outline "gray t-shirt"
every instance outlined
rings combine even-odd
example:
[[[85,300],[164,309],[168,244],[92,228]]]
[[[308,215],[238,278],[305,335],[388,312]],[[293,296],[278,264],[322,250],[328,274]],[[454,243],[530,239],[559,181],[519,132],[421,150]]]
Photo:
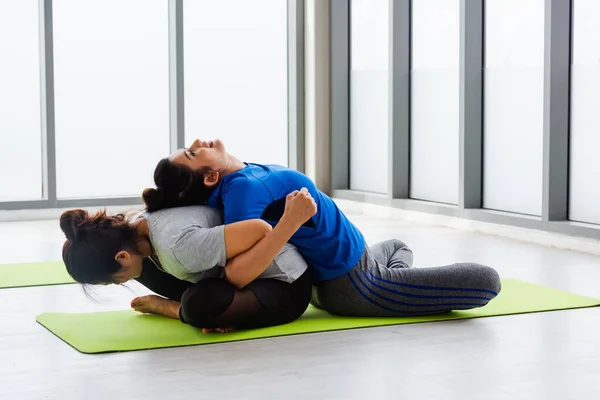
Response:
[[[143,213],[138,216],[147,220],[150,236],[150,240],[164,271],[182,280],[194,282],[210,277],[224,277],[224,267],[226,263],[226,248],[221,214],[218,210],[205,206],[189,206],[185,207],[166,209],[150,213]],[[288,243],[282,249],[268,267],[259,277],[263,279],[268,278],[292,283],[307,270],[307,264],[294,246]]]

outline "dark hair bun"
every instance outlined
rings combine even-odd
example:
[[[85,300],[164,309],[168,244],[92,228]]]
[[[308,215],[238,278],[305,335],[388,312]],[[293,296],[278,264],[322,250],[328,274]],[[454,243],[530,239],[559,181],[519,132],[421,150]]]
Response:
[[[164,191],[160,188],[154,189],[156,188],[148,188],[143,191],[142,198],[146,206],[147,212],[152,212],[163,208],[163,204],[165,203],[165,195]]]
[[[66,236],[67,239],[73,241],[77,237],[79,230],[79,226],[89,217],[87,211],[80,209],[73,209],[75,210],[70,210],[63,213],[60,218],[60,227]]]

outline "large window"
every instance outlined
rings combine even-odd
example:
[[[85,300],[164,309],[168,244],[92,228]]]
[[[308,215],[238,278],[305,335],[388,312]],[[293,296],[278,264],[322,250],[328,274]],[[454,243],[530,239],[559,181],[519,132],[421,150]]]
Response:
[[[42,147],[40,101],[40,42],[38,0],[0,0],[0,189],[0,201],[42,199]]]
[[[388,193],[388,163],[389,85],[389,0],[352,0],[350,4],[351,17],[350,26],[350,150],[350,189],[378,193]]]
[[[139,195],[144,187],[152,184],[152,174],[157,161],[169,154],[169,95],[168,0],[54,0],[55,92],[56,124],[57,193],[59,198],[124,196]]]
[[[543,112],[544,46],[544,0],[486,0],[485,5],[485,52],[484,95],[484,167],[483,204],[485,208],[534,215],[541,215],[542,202]]]
[[[571,80],[571,122],[570,145],[570,181],[569,218],[573,220],[600,224],[600,208],[598,200],[600,196],[600,159],[598,155],[600,147],[600,3],[596,0],[574,0],[573,5],[573,29]]]
[[[411,135],[410,139],[411,181],[410,198],[456,204],[458,200],[459,152],[459,116],[460,4],[460,0],[419,0],[412,3]]]
[[[184,4],[184,44],[186,144],[197,138],[208,139],[219,138],[223,140],[228,151],[244,161],[288,165],[287,82],[287,0],[186,0]]]

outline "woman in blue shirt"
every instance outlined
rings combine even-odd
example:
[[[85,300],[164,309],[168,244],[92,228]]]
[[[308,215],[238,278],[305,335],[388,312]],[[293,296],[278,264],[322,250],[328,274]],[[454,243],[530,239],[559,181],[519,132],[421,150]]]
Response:
[[[249,219],[260,218],[275,226],[284,212],[286,194],[305,187],[317,204],[317,213],[302,226],[290,239],[307,262],[315,288],[312,303],[334,314],[350,316],[397,316],[434,314],[484,306],[500,292],[501,284],[498,273],[490,267],[472,263],[462,263],[430,268],[412,268],[412,251],[400,240],[388,240],[369,247],[360,231],[348,219],[330,197],[318,190],[312,181],[302,173],[282,166],[245,163],[225,151],[224,144],[219,140],[207,142],[196,140],[189,148],[176,151],[171,156],[160,161],[154,172],[155,189],[146,189],[144,199],[150,212],[166,208],[195,204],[205,204],[223,211],[225,224]]]

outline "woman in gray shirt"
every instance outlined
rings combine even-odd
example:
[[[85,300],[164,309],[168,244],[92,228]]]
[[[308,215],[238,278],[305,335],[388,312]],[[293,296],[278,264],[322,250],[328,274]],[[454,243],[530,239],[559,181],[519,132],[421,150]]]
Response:
[[[104,211],[90,216],[87,211],[78,209],[65,212],[60,219],[60,225],[67,238],[63,248],[63,259],[70,275],[81,284],[118,284],[134,279],[164,297],[154,295],[139,297],[132,301],[132,307],[137,311],[157,314],[177,319],[210,332],[271,326],[290,322],[302,315],[309,303],[312,289],[306,263],[294,246],[286,243],[298,228],[316,213],[316,205],[309,193],[304,189],[290,194],[286,199],[284,216],[274,228],[258,219],[223,225],[220,212],[205,206],[195,206],[176,208],[141,214],[129,222],[123,214],[108,216]]]

